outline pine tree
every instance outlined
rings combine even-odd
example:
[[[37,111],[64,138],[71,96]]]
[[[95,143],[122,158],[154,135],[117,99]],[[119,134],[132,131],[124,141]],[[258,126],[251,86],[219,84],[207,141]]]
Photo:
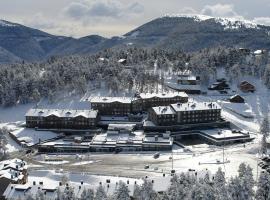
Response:
[[[118,185],[118,187],[115,192],[114,195],[114,199],[117,200],[130,200],[129,192],[130,192],[127,185],[124,182],[120,181]]]
[[[141,200],[154,200],[156,198],[156,194],[154,190],[153,191],[153,186],[152,182],[151,182],[146,179],[144,179],[144,181],[141,187],[141,191],[140,195],[138,199]]]
[[[139,187],[136,183],[134,186],[133,197],[135,199],[140,199],[141,191],[140,185]]]
[[[261,134],[266,136],[267,138],[269,135],[269,130],[270,132],[269,125],[269,120],[267,116],[265,116],[261,124],[260,128],[260,132]]]
[[[91,189],[84,189],[81,195],[81,200],[94,200],[94,191]]]
[[[242,197],[243,195],[241,194],[245,191],[242,190],[241,183],[241,179],[240,181],[239,177],[234,177],[236,178],[231,178],[229,182],[228,187],[229,198],[232,200],[246,200]]]
[[[256,200],[269,200],[270,198],[270,177],[269,173],[263,172],[261,172],[260,175],[257,186],[256,197],[255,195]]]
[[[226,200],[230,199],[228,197],[228,191],[226,186],[226,182],[224,174],[225,173],[221,171],[223,170],[219,167],[217,172],[216,173],[214,177],[214,186],[215,196],[217,200]]]
[[[260,133],[262,134],[261,145],[261,153],[263,154],[267,153],[267,137],[269,137],[269,120],[267,116],[265,116],[261,124],[260,129]]]
[[[106,200],[107,196],[107,195],[103,186],[101,185],[99,185],[96,191],[95,198],[95,200]]]

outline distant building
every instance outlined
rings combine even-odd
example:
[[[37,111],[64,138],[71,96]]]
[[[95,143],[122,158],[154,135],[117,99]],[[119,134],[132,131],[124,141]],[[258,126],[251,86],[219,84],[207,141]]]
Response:
[[[0,200],[5,199],[4,197],[4,193],[7,188],[10,184],[24,184],[27,182],[28,178],[27,168],[27,164],[25,161],[18,159],[14,159],[10,160],[7,160],[0,162]]]
[[[123,59],[119,59],[118,62],[119,63],[125,65],[127,64],[127,59],[121,58]]]
[[[132,101],[132,98],[130,97],[94,97],[90,100],[92,109],[97,110],[98,110],[100,115],[127,115],[131,113],[132,109],[131,105]]]
[[[162,126],[178,125],[185,124],[193,124],[215,122],[220,120],[221,118],[221,108],[217,103],[207,102],[202,102],[198,103],[188,103],[180,104],[182,103],[173,104],[169,106],[165,107],[153,107],[149,112],[149,120],[151,120],[155,125]]]
[[[229,100],[230,102],[235,103],[245,103],[245,102],[244,98],[237,94],[235,95],[230,97]]]
[[[177,114],[175,110],[174,110],[172,106],[161,106],[157,107],[153,107],[149,112],[149,119],[154,123],[158,125],[167,125],[165,126],[173,125],[177,124]]]
[[[255,92],[255,86],[250,83],[246,81],[244,81],[240,83],[239,86],[239,87],[241,91],[246,93],[249,92]]]
[[[217,81],[211,85],[208,89],[211,90],[220,90],[218,91],[223,90],[230,89],[230,88],[226,80],[227,79],[223,79],[223,78],[221,79],[217,79]]]
[[[267,54],[267,50],[263,49],[259,49],[261,50],[257,50],[252,53],[256,56],[260,56],[266,54]]]
[[[251,50],[247,48],[239,48],[239,51],[246,55],[249,55],[251,52]]]
[[[132,108],[133,112],[143,111],[147,111],[149,108],[157,106],[167,106],[174,103],[184,103],[188,102],[188,95],[184,92],[170,92],[166,93],[142,93],[136,96],[138,97],[132,102]]]
[[[26,120],[26,126],[29,128],[36,128],[34,127],[43,128],[68,129],[86,129],[91,128],[96,126],[98,114],[98,111],[94,110],[72,110],[50,109],[31,109],[25,114]]]
[[[100,115],[114,115],[119,116],[128,115],[132,113],[138,113],[143,111],[147,111],[150,108],[156,106],[163,106],[168,105],[174,103],[183,103],[188,102],[188,96],[186,93],[182,92],[169,92],[167,93],[145,93],[137,94],[134,98],[128,97],[94,97],[90,100],[92,109],[98,110]]]
[[[143,131],[136,131],[132,129],[136,126],[128,125],[114,124],[109,126],[107,133],[101,134],[96,135],[93,139],[90,146],[91,151],[96,151],[100,152],[101,151],[109,152],[116,151],[114,152],[127,151],[154,151],[171,150],[173,143],[173,138],[167,133],[157,133],[153,135],[145,135]]]
[[[200,84],[201,82],[200,77],[198,76],[193,75],[191,71],[187,70],[184,71],[179,73],[178,72],[177,76],[170,80],[167,80],[166,82],[167,86],[171,88],[180,92],[185,92],[188,94],[200,94],[201,92]]]

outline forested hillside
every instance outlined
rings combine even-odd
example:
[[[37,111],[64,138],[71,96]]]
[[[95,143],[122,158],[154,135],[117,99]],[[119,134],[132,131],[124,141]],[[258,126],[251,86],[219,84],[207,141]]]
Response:
[[[222,18],[215,18],[207,16],[200,17],[201,16],[168,16],[155,19],[136,28],[123,36],[117,36],[110,38],[106,38],[96,35],[92,35],[76,39],[71,37],[57,36],[35,29],[18,24],[5,21],[0,21],[0,63],[13,63],[25,61],[29,62],[45,60],[51,56],[68,55],[86,55],[90,53],[95,53],[110,48],[123,48],[130,46],[141,48],[158,48],[167,49],[171,51],[175,51],[195,52],[207,48],[217,48],[221,46],[228,48],[233,48],[270,49],[270,27],[256,24],[252,22],[241,21],[232,19]]]
[[[186,53],[179,51],[175,51],[156,49],[133,48],[119,49],[111,49],[103,51],[93,55],[81,56],[53,57],[44,62],[0,65],[0,105],[10,106],[20,103],[37,102],[41,97],[53,98],[54,94],[59,91],[71,91],[83,94],[90,87],[100,88],[101,83],[105,83],[105,87],[110,88],[116,95],[117,92],[128,88],[131,92],[140,91],[154,92],[158,84],[162,85],[167,75],[171,73],[175,73],[184,69],[187,67],[202,78],[203,84],[207,85],[210,80],[216,77],[217,67],[225,67],[228,78],[235,79],[243,75],[250,75],[263,80],[266,85],[270,88],[270,63],[268,53],[257,56],[253,54],[247,54],[237,48],[219,48],[207,49],[192,53]],[[127,64],[122,64],[117,61],[120,59],[127,59]]]

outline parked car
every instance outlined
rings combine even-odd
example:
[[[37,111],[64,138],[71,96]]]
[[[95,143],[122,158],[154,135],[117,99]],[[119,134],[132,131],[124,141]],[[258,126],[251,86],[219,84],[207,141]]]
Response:
[[[145,165],[144,168],[145,169],[149,169],[149,165]]]
[[[264,166],[263,164],[261,168],[264,169],[268,168],[270,166],[268,164],[264,164]]]
[[[265,156],[261,159],[264,161],[268,160],[269,157],[267,156]]]
[[[158,152],[154,154],[153,157],[154,158],[156,159],[160,157],[160,153]]]

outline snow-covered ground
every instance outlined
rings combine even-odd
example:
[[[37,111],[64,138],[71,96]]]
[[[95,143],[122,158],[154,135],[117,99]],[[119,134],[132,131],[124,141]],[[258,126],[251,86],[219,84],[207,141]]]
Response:
[[[11,130],[11,135],[12,134],[21,142],[25,142],[27,146],[31,146],[40,142],[41,141],[42,141],[54,138],[58,136],[57,134],[49,131],[36,131],[35,129],[25,128],[18,128],[12,131]]]

